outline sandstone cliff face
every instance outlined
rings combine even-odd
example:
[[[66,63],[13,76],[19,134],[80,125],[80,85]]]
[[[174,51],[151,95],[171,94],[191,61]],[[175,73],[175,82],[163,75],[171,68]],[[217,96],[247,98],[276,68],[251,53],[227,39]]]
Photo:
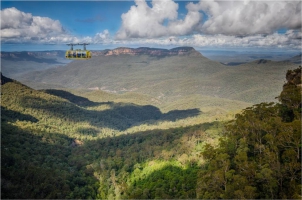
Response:
[[[142,55],[161,56],[165,56],[184,55],[199,55],[201,54],[194,49],[195,48],[189,47],[179,47],[168,50],[166,49],[161,49],[144,47],[136,48],[131,48],[122,47],[111,50],[108,50],[104,51],[104,55],[106,56],[115,55]]]
[[[301,81],[301,65],[299,68],[292,70],[288,70],[286,76],[287,84],[286,82],[283,86],[283,89],[279,97],[280,102],[281,101],[283,105],[285,105],[293,111],[296,109],[301,115],[302,102],[301,101],[302,90]]]

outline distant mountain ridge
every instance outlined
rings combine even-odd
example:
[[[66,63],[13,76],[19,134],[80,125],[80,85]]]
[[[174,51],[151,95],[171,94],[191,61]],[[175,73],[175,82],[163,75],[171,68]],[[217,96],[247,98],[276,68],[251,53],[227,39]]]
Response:
[[[16,78],[17,76],[21,76],[25,73],[32,71],[42,70],[54,67],[60,65],[64,65],[70,61],[65,59],[65,51],[55,50],[57,51],[31,51],[9,52],[0,52],[1,62],[1,72],[6,76],[12,78]]]
[[[302,54],[300,54],[298,55],[293,57],[288,60],[288,61],[293,63],[300,64],[302,63]]]
[[[133,48],[123,47],[119,47],[114,49],[96,50],[91,50],[93,56],[97,56],[126,55],[142,55],[157,56],[164,57],[162,56],[191,55],[201,55],[201,53],[197,51],[192,47],[187,47],[178,47],[170,49],[153,48],[145,47]],[[2,60],[9,61],[30,61],[38,63],[57,64],[63,64],[56,59],[65,59],[65,51],[61,50],[54,50],[52,51],[31,51],[9,52],[0,52],[0,56]]]
[[[137,48],[128,48],[123,47],[110,50],[106,50],[95,52],[99,54],[86,61],[74,61],[63,67],[52,68],[47,70],[25,74],[16,79],[34,88],[40,88],[44,84],[55,84],[61,87],[76,89],[100,90],[112,93],[121,93],[132,92],[149,95],[162,102],[174,102],[180,100],[188,99],[192,95],[198,95],[237,100],[252,103],[262,102],[274,99],[280,92],[283,79],[284,70],[296,68],[297,64],[283,61],[279,62],[262,59],[236,66],[228,67],[218,62],[208,59],[191,47],[181,47],[170,49],[159,49],[143,47]]]
[[[185,55],[201,55],[201,53],[197,51],[192,47],[180,47],[169,49],[152,48],[146,47],[132,48],[124,47],[120,47],[111,50],[109,49],[101,51],[93,51],[93,55],[103,55],[107,56],[116,55],[140,55],[159,56],[166,56]]]
[[[45,62],[51,62],[51,63],[55,62],[53,58],[54,57],[64,57],[65,55],[65,51],[57,50],[59,51],[29,51],[11,52],[1,52],[0,55],[1,59],[17,61],[22,61],[26,60],[26,61]]]

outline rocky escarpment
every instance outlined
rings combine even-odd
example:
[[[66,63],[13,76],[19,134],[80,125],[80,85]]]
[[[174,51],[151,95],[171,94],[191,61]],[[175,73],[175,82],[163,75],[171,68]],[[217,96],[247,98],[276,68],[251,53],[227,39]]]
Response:
[[[150,48],[146,47],[134,48],[120,47],[112,50],[105,50],[103,51],[103,55],[107,56],[114,55],[141,55],[160,56],[165,56],[184,55],[202,55],[192,47],[179,47],[168,50],[169,49]]]
[[[299,68],[292,70],[288,70],[286,74],[286,78],[287,82],[283,85],[283,89],[279,97],[279,100],[290,109],[289,112],[299,112],[301,116],[302,109],[301,111],[302,106],[301,99],[302,92],[301,81],[301,65]]]
[[[284,86],[288,85],[289,84],[293,84],[297,86],[301,86],[301,67],[298,68],[294,70],[288,70],[286,74],[286,80],[288,81]]]
[[[1,77],[1,81],[0,79],[1,85],[5,85],[4,84],[9,82],[13,82],[13,80],[2,75],[2,73],[0,73]]]

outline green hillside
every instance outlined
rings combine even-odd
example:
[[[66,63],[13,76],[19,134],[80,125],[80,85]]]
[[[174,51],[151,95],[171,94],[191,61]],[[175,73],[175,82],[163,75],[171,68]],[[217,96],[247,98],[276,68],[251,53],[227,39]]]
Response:
[[[191,181],[196,179],[196,169],[183,171],[186,163],[192,158],[197,159],[196,153],[191,155],[189,146],[187,146],[186,137],[198,137],[202,134],[208,134],[208,141],[214,141],[218,139],[217,128],[221,128],[221,123],[218,122],[172,129],[144,131],[150,126],[159,127],[161,123],[168,122],[177,124],[179,119],[184,119],[196,116],[201,112],[197,109],[174,110],[163,114],[156,106],[148,105],[137,105],[129,103],[113,102],[94,102],[84,97],[77,96],[66,91],[56,90],[36,91],[20,83],[2,76],[1,111],[1,124],[2,192],[2,198],[108,198],[114,196],[122,195],[122,191],[117,191],[120,186],[112,186],[116,172],[116,180],[123,177],[130,181],[123,190],[123,197],[128,198],[135,193],[131,185],[138,177],[137,171],[145,167],[147,171],[142,172],[147,175],[158,169],[163,168],[161,174],[174,167],[174,176],[186,178],[177,187],[179,192],[174,192],[174,197],[180,195],[182,184],[191,184],[190,188],[186,189],[185,193],[195,189]],[[130,134],[123,132],[135,125],[141,131]],[[175,157],[174,162],[166,160],[166,156]],[[160,186],[156,183],[150,195]],[[189,192],[186,197],[194,197],[195,193]],[[116,160],[123,155],[124,158],[120,161]],[[147,167],[153,162],[154,167]],[[209,131],[205,133],[200,130]],[[191,178],[187,179],[188,174]]]
[[[267,103],[258,104],[244,110],[242,114],[236,115],[236,119],[230,122],[225,126],[226,130],[224,138],[220,140],[219,147],[217,148],[207,144],[202,154],[207,163],[204,171],[200,171],[197,183],[197,198],[216,199],[216,198],[231,199],[253,199],[257,198],[264,199],[301,199],[301,104],[301,67],[294,70],[289,70],[286,74],[287,82],[283,85],[283,90],[278,98],[281,104]]]
[[[233,119],[235,113],[241,109],[251,105],[246,103],[217,98],[202,96],[193,96],[185,101],[182,99],[176,100],[171,103],[159,100],[149,96],[136,93],[113,94],[100,91],[58,90],[51,89],[38,91],[30,88],[15,81],[2,85],[2,105],[7,109],[33,116],[38,119],[38,125],[45,126],[49,129],[59,130],[63,133],[69,136],[83,140],[100,138],[147,130],[175,128],[181,126],[186,126],[219,120]]]
[[[171,110],[166,103],[167,112],[156,106],[143,103],[149,101],[148,96],[137,96],[137,103],[130,103],[131,96],[110,94],[101,91],[83,92],[82,96],[71,91],[55,90],[37,91],[8,78],[1,76],[1,198],[52,199],[192,199],[226,198],[301,199],[301,68],[286,72],[286,82],[279,97],[280,104],[264,103],[247,108],[226,124],[218,120],[210,118],[210,114],[218,114],[224,110],[211,108],[209,113],[197,108],[192,108],[176,101],[174,106],[183,106],[182,110]],[[209,103],[210,107],[219,102],[219,98],[214,103]],[[237,102],[225,102],[234,106]],[[209,97],[203,103],[210,101],[213,97]],[[206,113],[207,117],[208,122],[203,118]]]
[[[137,105],[129,102],[120,102],[106,101],[92,102],[86,98],[74,95],[66,91],[56,90],[37,91],[30,88],[17,82],[13,81],[7,83],[2,86],[2,106],[9,110],[17,112],[22,112],[25,114],[30,115],[38,119],[38,124],[46,127],[51,130],[59,130],[64,133],[68,133],[68,135],[79,139],[90,139],[116,135],[125,132],[134,132],[133,128],[135,129],[146,130],[154,125],[156,127],[164,126],[169,129],[169,123],[175,126],[179,120],[183,120],[189,118],[197,117],[203,113],[197,108],[182,110],[171,110],[165,113],[161,112],[159,108],[151,105]],[[144,129],[140,128],[144,125]]]

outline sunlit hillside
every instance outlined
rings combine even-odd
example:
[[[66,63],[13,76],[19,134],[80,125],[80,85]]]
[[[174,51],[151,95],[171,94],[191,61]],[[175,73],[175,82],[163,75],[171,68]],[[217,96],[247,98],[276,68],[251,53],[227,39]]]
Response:
[[[109,196],[130,198],[140,194],[135,194],[135,182],[146,176],[154,179],[153,173],[164,173],[173,168],[173,174],[178,180],[186,179],[175,186],[177,190],[170,194],[175,197],[181,195],[192,198],[195,196],[196,169],[186,169],[186,163],[193,162],[203,163],[198,153],[203,147],[205,141],[216,144],[223,126],[221,122],[210,122],[189,126],[190,123],[196,124],[192,118],[200,122],[199,118],[204,119],[200,116],[202,112],[197,109],[173,110],[163,114],[156,106],[109,101],[108,98],[113,98],[111,94],[102,93],[97,96],[107,100],[103,102],[95,102],[83,97],[61,90],[50,90],[40,91],[34,90],[20,83],[2,76],[1,78],[2,88],[1,120],[2,144],[2,198],[9,198],[109,198]],[[155,193],[161,181],[157,181],[146,197],[154,197],[162,194]],[[127,177],[128,182],[124,179],[126,185],[109,184],[106,180],[115,181],[120,177]],[[110,161],[114,155],[120,156],[120,161],[114,160]],[[187,189],[181,190],[183,184],[189,185]],[[137,170],[145,169],[138,174]],[[197,140],[199,145],[194,147]]]

